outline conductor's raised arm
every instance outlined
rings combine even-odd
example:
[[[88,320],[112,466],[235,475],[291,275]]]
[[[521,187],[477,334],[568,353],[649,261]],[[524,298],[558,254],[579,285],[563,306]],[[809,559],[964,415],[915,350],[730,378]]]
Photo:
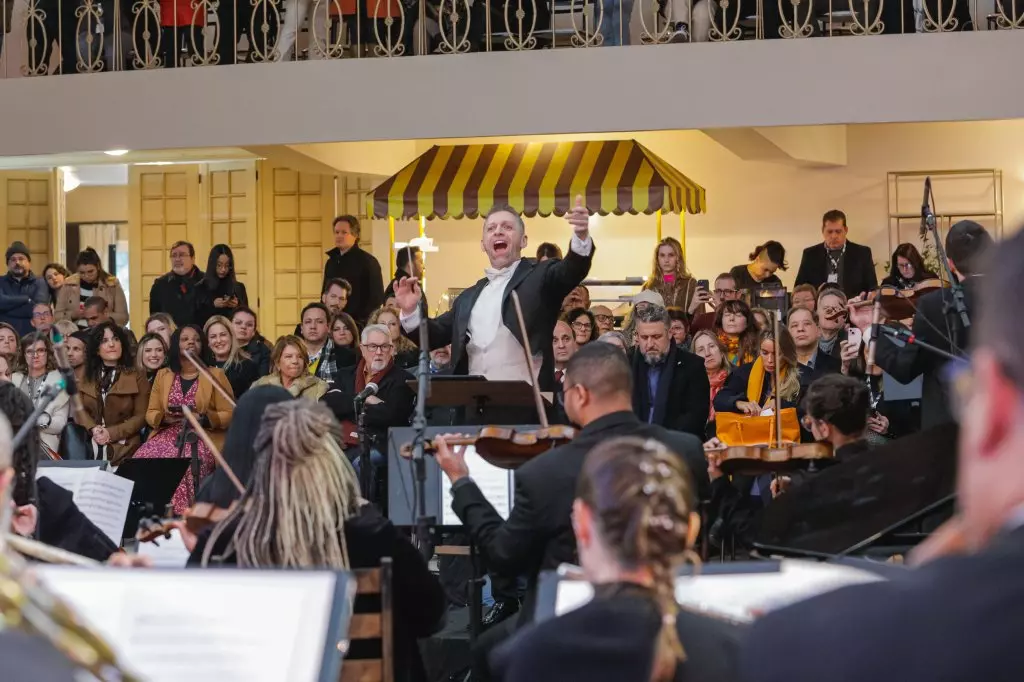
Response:
[[[582,196],[577,195],[575,206],[566,213],[566,218],[574,231],[567,254],[563,259],[555,261],[546,270],[544,283],[545,295],[561,301],[576,287],[580,285],[589,273],[594,253],[594,244],[589,232],[589,213],[584,205]]]

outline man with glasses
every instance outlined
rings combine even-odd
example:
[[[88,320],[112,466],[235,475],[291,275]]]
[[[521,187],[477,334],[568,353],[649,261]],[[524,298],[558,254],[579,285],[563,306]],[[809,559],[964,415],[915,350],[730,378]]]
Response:
[[[0,322],[8,323],[15,329],[19,336],[23,336],[33,330],[32,320],[35,304],[41,303],[48,304],[50,300],[49,290],[45,281],[31,273],[31,255],[24,243],[15,240],[6,251],[5,257],[8,268],[7,274],[0,278]]]
[[[726,272],[719,275],[714,282],[714,289],[711,293],[702,287],[698,287],[691,301],[689,312],[692,317],[690,329],[693,334],[701,330],[713,328],[717,309],[724,301],[739,300],[741,296],[736,284],[735,280],[731,274]],[[704,304],[709,304],[712,308],[708,311],[703,310]]]
[[[945,682],[1016,681],[1024,667],[1024,652],[1017,635],[1024,629],[1024,473],[1024,318],[1006,305],[1007,296],[1024,288],[1024,232],[1001,243],[989,269],[976,261],[967,266],[968,273],[986,272],[984,279],[968,276],[965,285],[973,303],[971,322],[973,344],[970,365],[958,360],[953,404],[958,422],[957,514],[910,554],[908,562],[916,568],[892,579],[842,588],[759,617],[746,639],[741,662],[741,678],[750,682],[872,681],[941,680]],[[947,240],[947,252],[961,276],[965,275],[964,245],[977,256],[991,241],[978,224],[953,226]],[[791,642],[814,642],[796,658],[784,648]]]
[[[597,326],[600,335],[614,330],[615,321],[613,311],[607,306],[599,304],[591,307],[590,311],[594,316]]]
[[[49,334],[54,322],[54,317],[52,308],[49,303],[37,303],[33,306],[32,313],[31,326],[36,331]]]
[[[354,398],[370,384],[377,385],[375,393],[366,398],[363,404],[366,441],[370,449],[370,457],[377,483],[369,491],[371,501],[377,501],[386,507],[386,490],[384,486],[386,466],[387,428],[409,425],[415,402],[415,395],[406,382],[414,377],[394,364],[396,350],[386,325],[373,324],[366,327],[361,333],[360,360],[356,366],[339,369],[334,381],[323,398],[323,402],[332,409],[339,421],[358,424],[358,415],[355,411]],[[346,448],[346,454],[359,470],[359,447]]]
[[[179,328],[197,322],[197,290],[205,274],[195,266],[195,251],[193,245],[186,241],[177,241],[170,248],[171,271],[154,280],[150,293],[149,308],[150,314],[163,313],[169,314]]]

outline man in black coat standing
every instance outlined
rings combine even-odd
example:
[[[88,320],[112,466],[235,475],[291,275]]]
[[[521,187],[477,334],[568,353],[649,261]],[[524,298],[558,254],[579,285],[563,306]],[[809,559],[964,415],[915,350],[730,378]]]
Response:
[[[481,246],[490,263],[485,276],[458,296],[449,311],[427,322],[431,350],[450,344],[453,374],[480,375],[492,380],[519,380],[532,382],[521,340],[522,336],[511,295],[515,290],[520,300],[531,351],[539,356],[539,387],[548,392],[554,387],[554,365],[552,345],[552,331],[559,315],[562,301],[589,273],[595,246],[589,232],[589,215],[578,196],[576,207],[565,215],[574,232],[566,258],[541,262],[521,257],[528,240],[520,213],[507,206],[494,206],[485,218]],[[421,288],[414,278],[402,277],[395,288],[396,301],[401,310],[401,323],[404,331],[416,341],[420,317]]]
[[[384,286],[380,264],[374,256],[359,247],[361,228],[357,218],[349,215],[343,215],[335,218],[333,225],[335,240],[335,247],[327,252],[328,258],[324,268],[324,288],[331,279],[339,278],[348,282],[353,288],[345,309],[355,320],[360,327],[364,327],[371,313],[384,302]]]
[[[753,626],[743,656],[742,666],[747,682],[903,682],[907,680],[941,680],[945,682],[1014,682],[1022,678],[1024,655],[1019,633],[1024,632],[1024,478],[1024,351],[1024,316],[1007,313],[1004,295],[1024,288],[1024,232],[1002,243],[982,287],[970,367],[971,380],[956,382],[959,419],[958,512],[909,556],[916,568],[889,580],[843,588],[768,614]],[[790,647],[793,642],[809,642],[797,655]]]
[[[908,383],[923,374],[922,397],[922,429],[953,421],[949,406],[946,387],[942,375],[943,368],[948,364],[947,359],[913,344],[898,346],[889,336],[883,335],[877,340],[876,364],[902,383]],[[993,239],[979,223],[965,220],[954,225],[946,236],[945,245],[946,253],[955,277],[963,284],[965,303],[969,317],[977,310],[978,289],[985,271],[985,261],[992,248]],[[964,328],[959,315],[954,311],[947,316],[946,308],[953,305],[952,294],[947,288],[926,294],[918,300],[912,331],[916,339],[950,353],[964,355],[973,337],[971,327]],[[1003,314],[1013,315],[1007,310]]]
[[[669,332],[670,318],[665,307],[652,305],[635,312],[637,342],[632,355],[633,387],[633,407],[638,417],[645,422],[692,434],[698,438],[703,438],[708,420],[710,404],[710,386],[703,360],[679,347],[673,342]]]
[[[839,210],[830,210],[824,214],[822,221],[823,242],[804,249],[795,284],[810,284],[817,289],[827,283],[841,289],[849,298],[875,290],[878,286],[871,249],[866,246],[855,244],[847,239],[848,230],[845,214]]]
[[[199,289],[204,277],[204,273],[195,266],[195,250],[191,243],[184,241],[177,241],[170,248],[171,271],[156,279],[151,287],[149,305],[150,314],[163,313],[169,314],[179,328],[197,322],[199,317]]]
[[[462,448],[450,448],[440,442],[436,457],[438,464],[452,482],[453,507],[491,571],[507,575],[526,575],[528,582],[527,602],[520,620],[509,619],[485,632],[476,655],[479,659],[519,625],[532,620],[537,578],[540,571],[554,569],[561,563],[577,561],[571,514],[578,476],[587,453],[599,443],[613,436],[629,435],[655,439],[683,458],[697,482],[697,490],[706,495],[709,486],[702,445],[698,438],[639,421],[632,410],[632,373],[625,354],[612,344],[590,343],[581,348],[568,363],[564,380],[565,408],[571,420],[582,427],[573,441],[534,458],[516,470],[514,504],[505,522],[469,476]]]

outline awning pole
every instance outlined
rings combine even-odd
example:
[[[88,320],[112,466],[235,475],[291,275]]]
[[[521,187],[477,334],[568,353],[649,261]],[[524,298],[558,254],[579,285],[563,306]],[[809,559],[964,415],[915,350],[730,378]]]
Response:
[[[427,256],[426,251],[422,251],[421,256],[423,263],[424,270],[421,284],[424,295],[427,292],[426,263]],[[422,238],[426,236],[426,216],[420,216],[419,223],[419,236]]]
[[[662,212],[660,209],[656,213],[657,240],[659,244],[662,239]]]
[[[397,267],[395,249],[395,222],[393,217],[389,215],[388,217],[389,233],[389,261],[392,267],[393,272]]]
[[[684,210],[679,212],[680,222],[680,242],[685,263],[686,255],[686,212]]]

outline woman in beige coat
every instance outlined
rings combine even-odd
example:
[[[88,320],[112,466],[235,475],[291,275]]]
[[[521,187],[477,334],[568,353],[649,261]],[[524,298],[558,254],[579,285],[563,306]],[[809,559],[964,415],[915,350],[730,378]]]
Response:
[[[76,263],[78,272],[66,278],[62,287],[57,290],[54,315],[56,321],[69,320],[76,322],[80,327],[86,327],[84,313],[84,301],[90,297],[95,296],[106,300],[110,318],[120,326],[126,326],[129,316],[126,297],[118,279],[104,271],[98,253],[90,247],[79,253]]]

